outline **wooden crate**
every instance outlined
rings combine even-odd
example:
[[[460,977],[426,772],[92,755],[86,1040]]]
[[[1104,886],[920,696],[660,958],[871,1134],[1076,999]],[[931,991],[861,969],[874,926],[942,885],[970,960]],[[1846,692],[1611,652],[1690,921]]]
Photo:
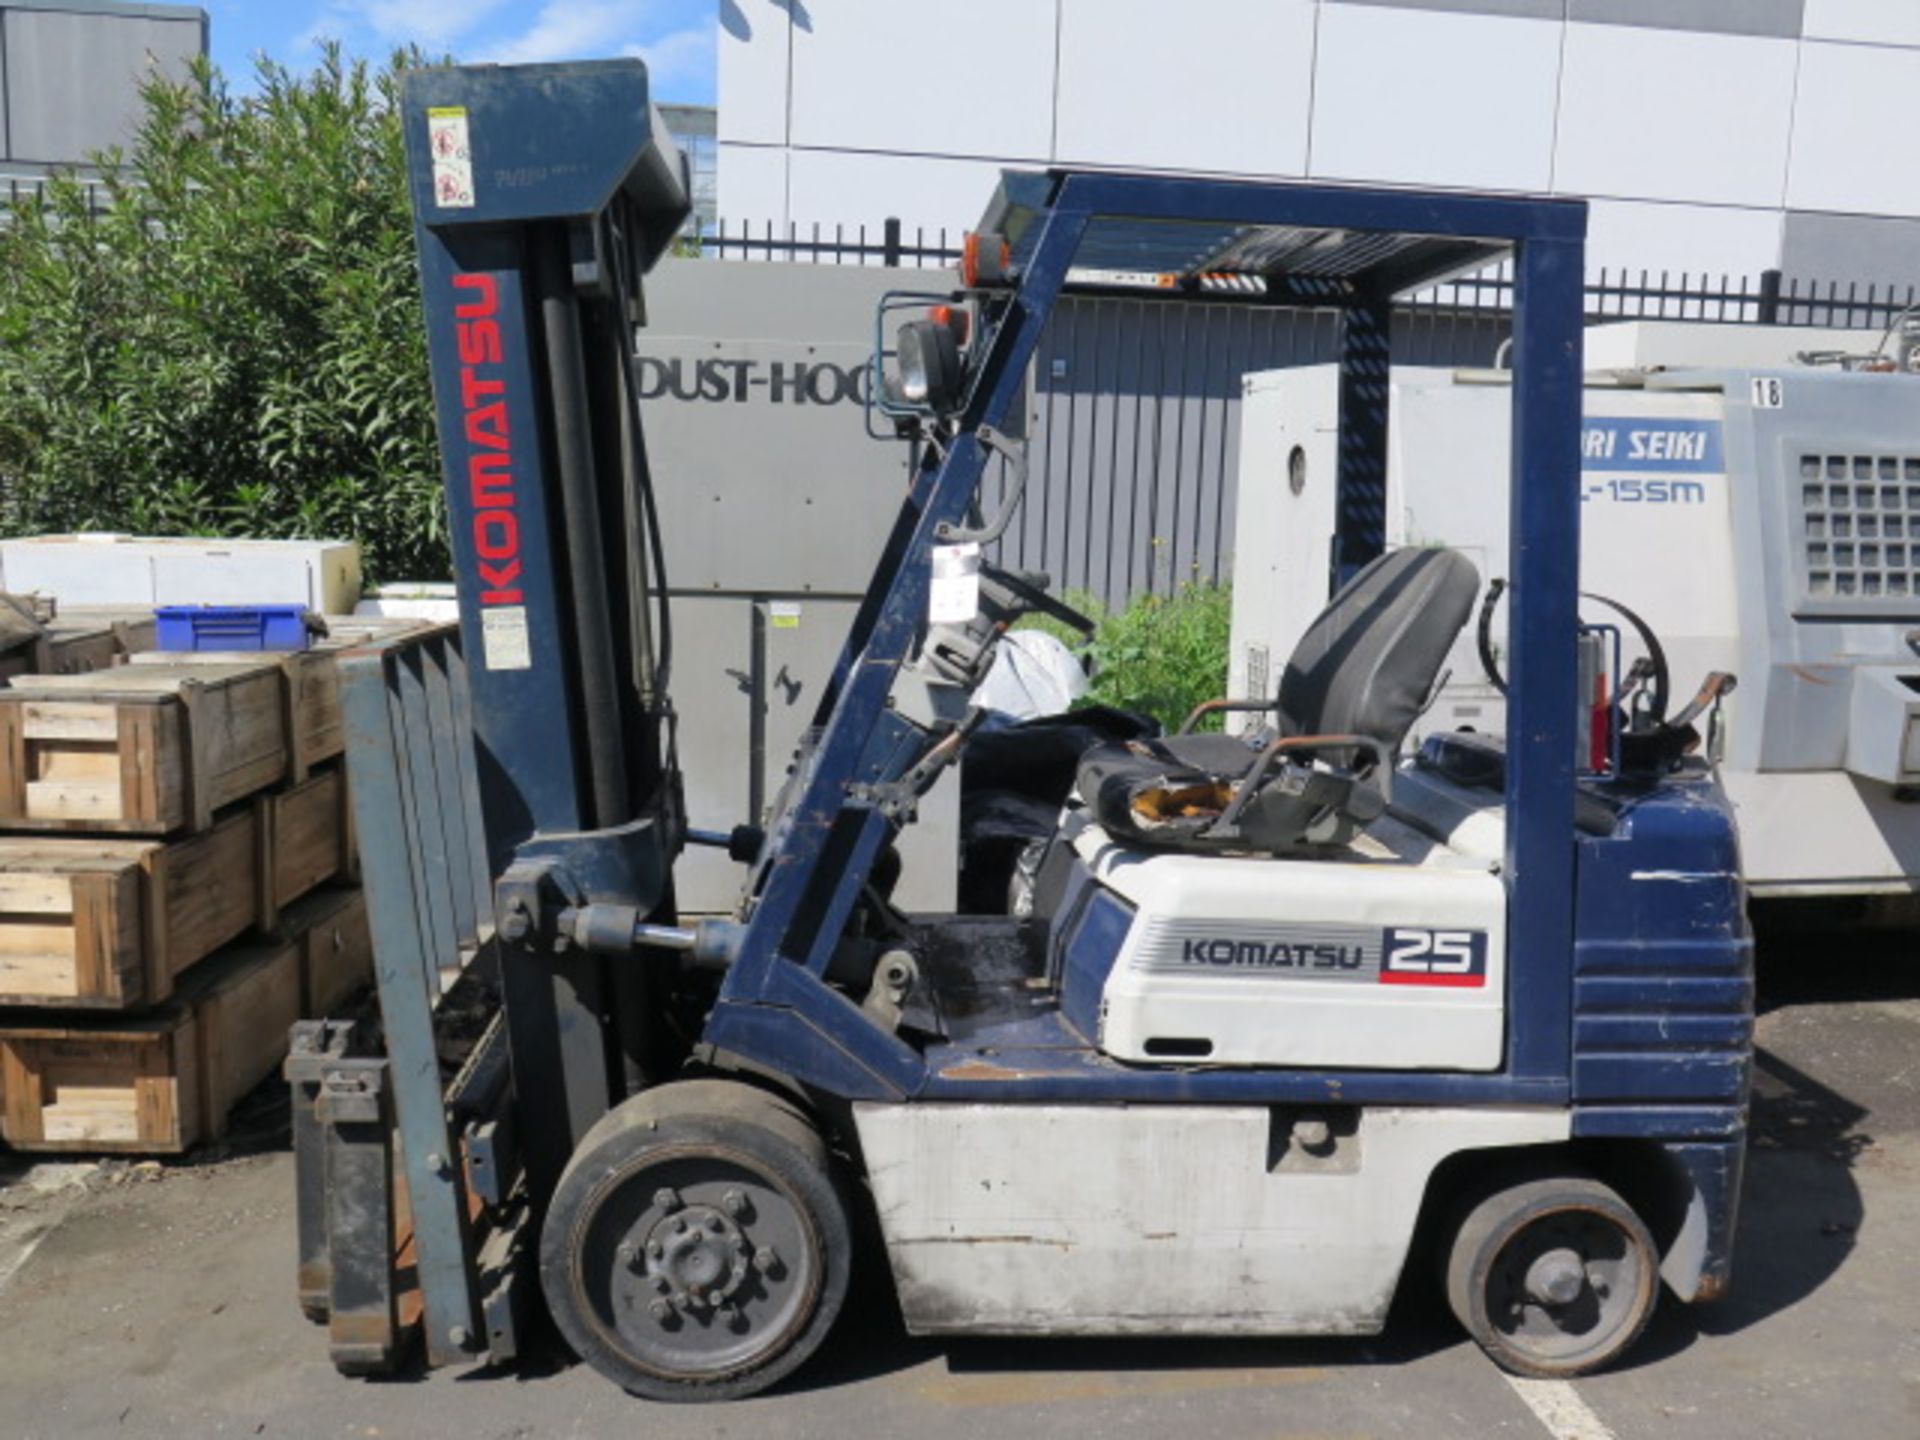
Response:
[[[307,651],[264,654],[241,652],[157,652],[129,655],[130,663],[143,668],[153,666],[273,664],[279,670],[283,687],[281,698],[289,747],[287,779],[301,781],[316,767],[341,754],[345,745],[337,663],[340,653],[370,643],[377,643],[427,628],[429,623],[405,617],[326,617],[331,633]]]
[[[337,767],[319,772],[297,787],[256,797],[221,815],[210,830],[172,842],[122,839],[31,837],[0,838],[0,1004],[124,1010],[165,1000],[182,972],[252,927],[271,930],[283,907],[346,870],[345,779]]]
[[[222,1133],[227,1112],[240,1096],[277,1067],[285,1052],[287,1031],[300,1012],[301,945],[284,939],[272,945],[239,947],[211,962],[173,1004],[150,1016],[125,1020],[0,1028],[0,1072],[5,1108],[0,1115],[0,1137],[21,1150],[175,1154]]]
[[[17,676],[40,674],[80,674],[108,668],[124,657],[154,648],[157,624],[151,612],[115,610],[78,610],[51,616],[42,622],[44,629],[39,639],[0,657],[0,681],[8,681]]]
[[[287,909],[278,936],[229,947],[187,976],[172,1003],[147,1016],[44,1024],[21,1023],[16,1014],[0,1025],[0,1138],[20,1150],[57,1152],[178,1153],[222,1135],[233,1104],[281,1066],[292,1022],[309,1011],[309,995],[335,1003],[362,980],[370,963],[363,902],[355,889],[310,896]]]
[[[281,779],[288,771],[290,746],[279,666],[258,660],[244,664],[135,664],[88,675],[16,677],[0,695],[0,827],[41,831],[85,831],[163,836],[182,829],[201,831],[211,827],[214,812]]]
[[[372,941],[363,891],[358,886],[323,889],[298,902],[286,912],[282,923],[288,932],[301,936],[304,947],[302,971],[303,1016],[321,1019],[331,1014],[371,979],[373,964]]]

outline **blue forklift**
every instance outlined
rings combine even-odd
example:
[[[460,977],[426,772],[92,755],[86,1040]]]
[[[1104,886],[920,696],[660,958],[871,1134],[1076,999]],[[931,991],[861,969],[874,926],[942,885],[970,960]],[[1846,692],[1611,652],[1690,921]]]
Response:
[[[1582,622],[1577,571],[1584,205],[1576,201],[1061,170],[1003,176],[949,292],[890,295],[880,309],[872,418],[918,457],[863,602],[775,804],[724,835],[691,829],[682,810],[672,702],[671,537],[661,533],[633,360],[647,270],[672,248],[688,210],[686,168],[653,114],[643,65],[623,62],[414,71],[402,104],[462,622],[457,629],[343,661],[350,773],[376,948],[379,1015],[301,1026],[287,1067],[295,1097],[302,1299],[346,1372],[391,1367],[417,1332],[429,1363],[508,1363],[524,1349],[536,1298],[573,1352],[636,1396],[695,1401],[755,1394],[807,1362],[840,1317],[857,1246],[884,1252],[907,1328],[917,1334],[1374,1334],[1413,1264],[1431,1262],[1464,1330],[1509,1371],[1561,1378],[1607,1366],[1636,1342],[1664,1286],[1682,1301],[1714,1300],[1728,1286],[1752,1059],[1752,950],[1731,814],[1698,741],[1717,689],[1670,715],[1670,676],[1621,670],[1618,628]],[[1085,621],[992,553],[1026,487],[1016,418],[1039,336],[1070,292],[1335,311],[1342,333],[1338,516],[1325,611],[1300,639],[1273,692],[1205,705],[1178,734],[1098,737],[1070,758],[1066,801],[998,914],[918,915],[892,904],[899,834],[977,736],[973,694],[1010,625],[1034,611]],[[1502,261],[1515,269],[1511,554],[1503,586],[1454,551],[1382,548],[1394,298]],[[1460,627],[1505,589],[1509,741],[1450,735],[1401,753]],[[743,869],[736,911],[683,924],[672,869],[688,845],[724,845]],[[1002,459],[1011,477],[989,515],[981,477]]]

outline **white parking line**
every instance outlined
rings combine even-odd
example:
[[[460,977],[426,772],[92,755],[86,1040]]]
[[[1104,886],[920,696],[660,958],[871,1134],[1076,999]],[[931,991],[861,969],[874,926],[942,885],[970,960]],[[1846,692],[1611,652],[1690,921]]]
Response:
[[[1522,1378],[1502,1372],[1508,1383],[1556,1440],[1618,1440],[1615,1434],[1591,1409],[1568,1382]]]

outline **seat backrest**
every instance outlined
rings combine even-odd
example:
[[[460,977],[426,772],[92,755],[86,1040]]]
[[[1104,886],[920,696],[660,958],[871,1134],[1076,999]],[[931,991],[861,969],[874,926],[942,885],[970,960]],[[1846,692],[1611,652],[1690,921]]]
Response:
[[[1397,750],[1428,699],[1445,658],[1469,616],[1480,585],[1476,566],[1459,552],[1440,548],[1406,548],[1387,553],[1365,566],[1344,585],[1301,637],[1286,666],[1278,693],[1279,724],[1283,735],[1358,734],[1374,739],[1389,756]]]

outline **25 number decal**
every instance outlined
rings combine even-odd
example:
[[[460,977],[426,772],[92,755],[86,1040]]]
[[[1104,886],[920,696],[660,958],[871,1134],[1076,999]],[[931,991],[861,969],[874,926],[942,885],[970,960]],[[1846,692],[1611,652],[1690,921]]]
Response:
[[[1391,928],[1383,936],[1381,983],[1416,984],[1469,988],[1486,985],[1486,938],[1485,931]]]

